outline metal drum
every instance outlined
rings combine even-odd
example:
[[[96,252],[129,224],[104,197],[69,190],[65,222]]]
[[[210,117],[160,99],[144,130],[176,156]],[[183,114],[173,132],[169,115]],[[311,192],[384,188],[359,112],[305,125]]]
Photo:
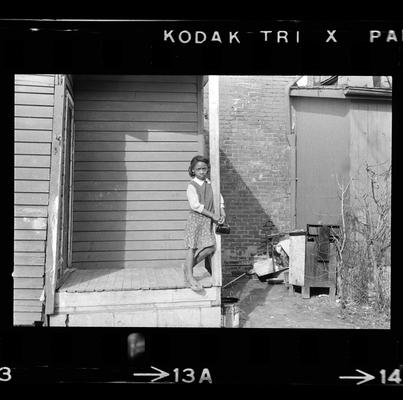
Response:
[[[221,306],[221,318],[222,322],[221,326],[228,328],[239,328],[239,308],[236,303],[240,300],[238,298],[232,297],[223,297],[221,300],[222,305]]]

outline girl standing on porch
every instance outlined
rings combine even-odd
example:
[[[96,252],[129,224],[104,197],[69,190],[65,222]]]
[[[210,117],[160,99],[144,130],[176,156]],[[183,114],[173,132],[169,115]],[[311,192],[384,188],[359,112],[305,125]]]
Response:
[[[187,249],[186,260],[183,267],[185,278],[193,291],[200,291],[203,289],[201,285],[193,276],[193,267],[205,259],[205,267],[211,275],[211,257],[216,249],[216,243],[214,231],[214,223],[220,224],[224,222],[226,217],[223,198],[220,194],[220,209],[218,214],[214,209],[213,194],[211,183],[207,176],[210,166],[208,158],[198,155],[193,158],[188,169],[189,175],[193,178],[190,182],[187,189],[187,196],[190,207],[190,212],[185,227],[185,245]]]

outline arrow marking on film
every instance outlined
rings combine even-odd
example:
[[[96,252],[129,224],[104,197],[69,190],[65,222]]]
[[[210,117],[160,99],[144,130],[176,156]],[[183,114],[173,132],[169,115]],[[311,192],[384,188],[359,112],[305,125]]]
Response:
[[[356,383],[358,385],[365,383],[376,378],[372,375],[358,369],[355,370],[363,375],[359,376],[339,376],[339,379],[361,379],[361,381]]]
[[[159,372],[157,373],[133,373],[133,376],[155,376],[155,378],[150,381],[153,382],[154,382],[170,375],[170,374],[166,372],[155,367],[151,366],[151,368]]]

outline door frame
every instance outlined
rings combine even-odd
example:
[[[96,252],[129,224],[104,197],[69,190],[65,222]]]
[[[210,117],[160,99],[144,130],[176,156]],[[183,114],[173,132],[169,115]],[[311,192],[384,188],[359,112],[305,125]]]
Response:
[[[67,246],[67,251],[66,268],[68,269],[72,267],[72,235],[73,231],[72,227],[73,223],[73,203],[74,171],[74,152],[75,140],[74,117],[74,102],[72,94],[71,95],[69,87],[68,85],[65,94],[65,106],[64,104],[65,117],[64,121],[65,127],[67,127],[68,119],[68,108],[71,107],[70,126],[70,132],[66,134],[69,141],[69,152],[64,152],[64,157],[65,161],[68,160],[69,173],[68,190],[68,204],[64,205],[68,210],[67,215],[68,219]],[[66,271],[64,270],[61,276],[63,276]]]
[[[55,78],[54,101],[54,108],[52,134],[51,163],[48,214],[47,242],[46,247],[45,278],[45,315],[54,314],[55,293],[59,283],[63,280],[71,266],[72,214],[72,204],[74,160],[74,101],[67,85],[67,76],[59,73]],[[62,220],[65,207],[68,207],[67,261],[63,264],[61,257],[61,245],[63,245],[63,236],[61,233],[63,225]],[[69,175],[68,204],[64,204],[65,199],[62,195],[63,187],[63,171],[66,166],[66,160],[69,161]],[[72,110],[71,117],[70,132],[67,132],[67,110],[70,105]],[[66,154],[64,145],[67,138],[69,141],[70,154]],[[61,274],[58,273],[62,267]]]

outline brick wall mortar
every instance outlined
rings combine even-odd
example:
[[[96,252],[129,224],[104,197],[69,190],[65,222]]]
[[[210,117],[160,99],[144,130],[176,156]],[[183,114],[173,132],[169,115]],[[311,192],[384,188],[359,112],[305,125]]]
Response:
[[[223,271],[224,278],[239,274],[250,268],[253,255],[263,251],[265,234],[291,229],[291,211],[290,148],[287,138],[286,86],[295,80],[296,76],[220,76],[220,147],[221,191],[225,199],[228,218],[232,228],[230,235],[222,237]],[[205,108],[208,108],[208,91],[205,91]],[[207,129],[209,122],[205,120]],[[206,142],[208,147],[208,136]]]

